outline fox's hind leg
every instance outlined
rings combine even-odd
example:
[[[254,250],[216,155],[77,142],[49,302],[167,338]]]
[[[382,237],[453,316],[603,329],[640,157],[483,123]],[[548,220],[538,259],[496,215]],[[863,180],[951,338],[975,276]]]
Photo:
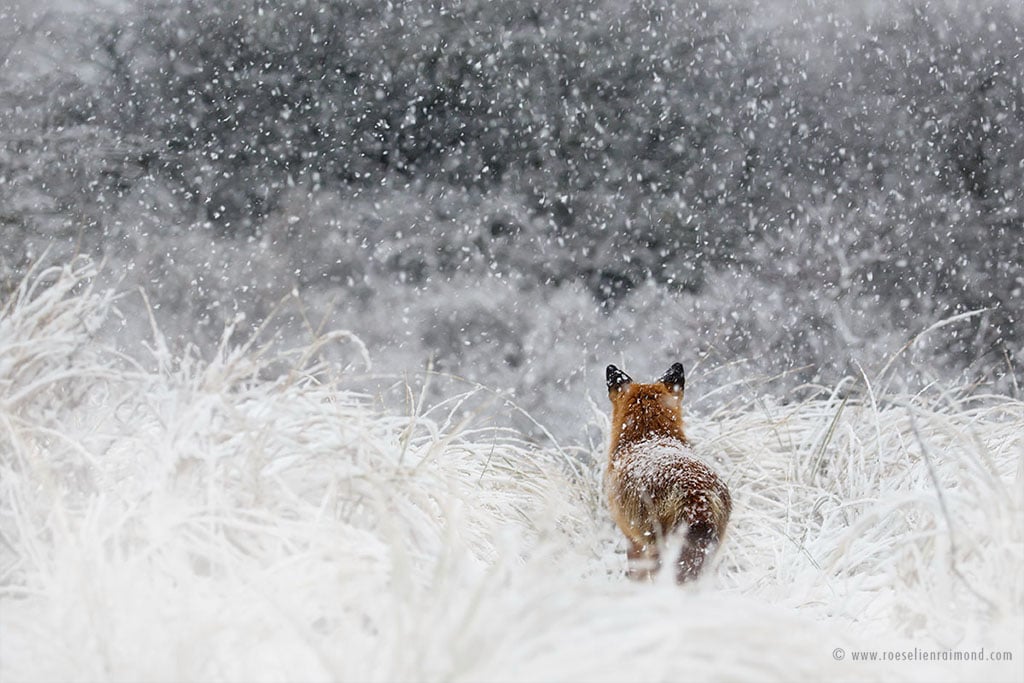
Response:
[[[705,522],[695,522],[690,524],[685,537],[685,544],[682,549],[677,566],[676,583],[683,583],[697,578],[707,558],[713,554],[719,543],[718,533],[712,524]]]
[[[656,542],[646,544],[641,544],[631,541],[627,552],[629,577],[634,580],[650,580],[660,567],[660,558]]]

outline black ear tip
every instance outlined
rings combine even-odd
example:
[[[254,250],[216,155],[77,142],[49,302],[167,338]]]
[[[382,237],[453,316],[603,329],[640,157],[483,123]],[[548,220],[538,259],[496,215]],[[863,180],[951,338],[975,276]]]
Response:
[[[606,382],[609,389],[616,389],[632,381],[628,375],[612,364],[609,364],[606,369]]]
[[[680,363],[676,361],[669,369],[662,378],[662,382],[667,385],[676,386],[682,388],[685,383],[685,375],[684,366]]]

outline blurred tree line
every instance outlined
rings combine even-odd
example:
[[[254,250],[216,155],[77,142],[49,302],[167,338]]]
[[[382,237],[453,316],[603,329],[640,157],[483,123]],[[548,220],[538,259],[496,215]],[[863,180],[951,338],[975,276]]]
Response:
[[[133,241],[124,228],[138,205],[159,206],[222,242],[268,240],[292,256],[287,268],[303,284],[367,285],[371,270],[414,286],[459,272],[504,273],[529,287],[579,283],[608,307],[650,282],[676,292],[701,293],[711,271],[741,271],[782,295],[783,307],[820,297],[839,305],[850,296],[880,304],[893,321],[994,306],[952,350],[969,357],[1021,348],[1024,236],[1024,13],[1011,3],[945,5],[899,2],[864,21],[836,13],[765,25],[749,2],[456,0],[394,1],[145,0],[130,10],[84,23],[77,38],[84,69],[27,86],[0,150],[0,213],[6,234],[73,231],[81,243],[109,244],[111,236]],[[828,325],[818,304],[802,323],[808,336]],[[59,229],[39,217],[40,205],[75,221]]]

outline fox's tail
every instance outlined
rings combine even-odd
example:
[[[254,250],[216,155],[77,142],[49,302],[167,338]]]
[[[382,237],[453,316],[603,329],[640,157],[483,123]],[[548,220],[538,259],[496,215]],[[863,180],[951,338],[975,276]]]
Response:
[[[685,537],[685,543],[678,559],[676,578],[677,583],[683,583],[695,579],[699,574],[705,562],[715,551],[720,540],[717,528],[710,521],[697,521],[690,524]]]

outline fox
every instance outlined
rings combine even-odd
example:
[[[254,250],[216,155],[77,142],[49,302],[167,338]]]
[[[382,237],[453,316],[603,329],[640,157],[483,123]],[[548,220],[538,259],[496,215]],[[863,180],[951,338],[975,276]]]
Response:
[[[682,415],[682,401],[685,385],[684,366],[677,362],[656,383],[637,383],[615,365],[607,365],[606,380],[612,409],[609,451],[605,477],[611,516],[627,540],[627,574],[633,580],[651,580],[660,569],[662,553],[668,540],[683,540],[683,545],[675,567],[675,581],[680,584],[694,580],[722,541],[733,503],[727,485],[709,466],[697,459],[684,430]]]

